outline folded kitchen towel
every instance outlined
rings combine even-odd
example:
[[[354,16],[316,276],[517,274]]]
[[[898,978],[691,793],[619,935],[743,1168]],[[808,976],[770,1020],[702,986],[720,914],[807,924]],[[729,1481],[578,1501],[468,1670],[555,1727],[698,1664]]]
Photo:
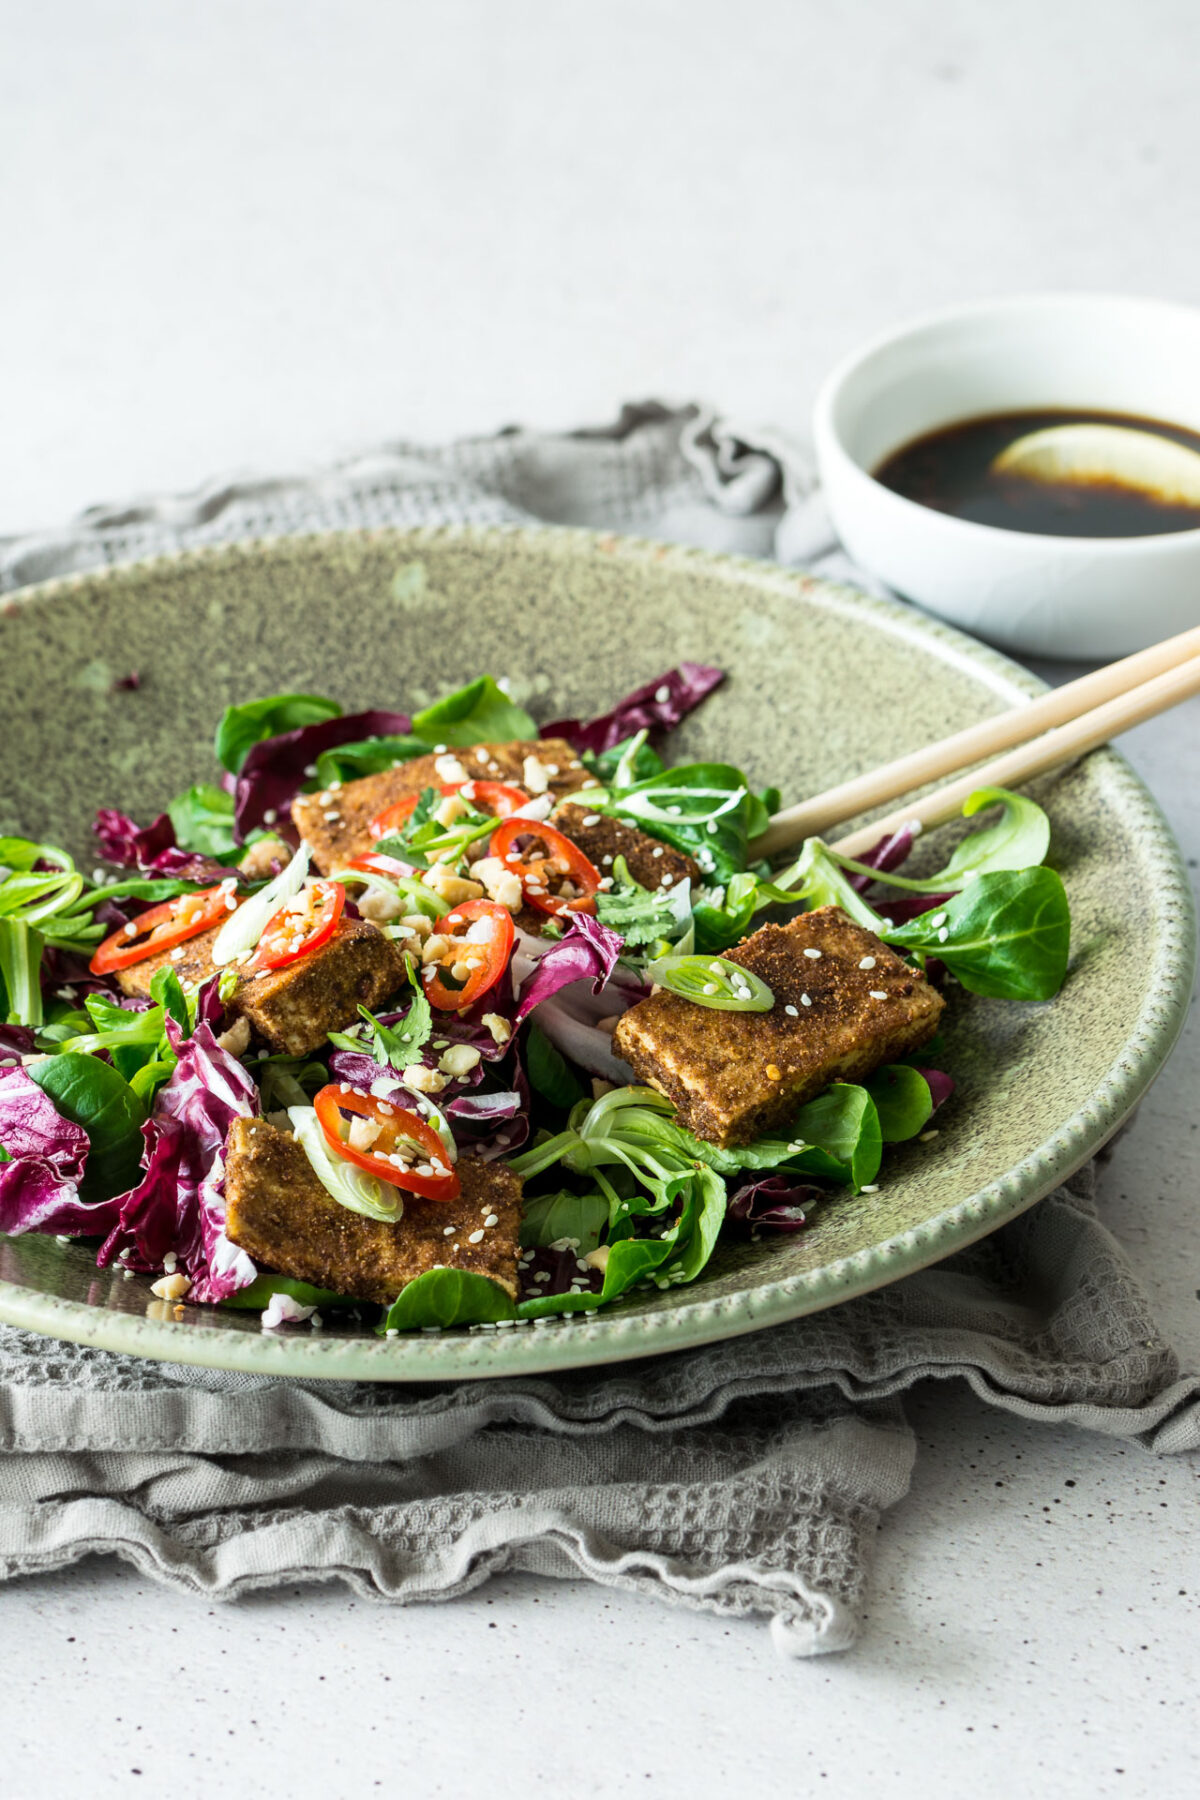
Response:
[[[778,1647],[794,1655],[844,1648],[853,1638],[877,1518],[906,1492],[916,1446],[900,1398],[918,1379],[958,1376],[989,1402],[1032,1419],[1070,1422],[1166,1453],[1200,1445],[1200,1383],[1182,1378],[1120,1247],[1095,1216],[1088,1168],[1029,1212],[961,1254],[878,1292],[792,1324],[700,1350],[591,1372],[432,1388],[290,1381],[147,1363],[0,1327],[0,1573],[27,1575],[107,1552],[182,1590],[224,1597],[300,1579],[341,1577],[365,1595],[400,1602],[453,1597],[503,1569],[588,1578],[698,1608],[769,1617]],[[438,449],[397,443],[314,474],[221,480],[191,495],[94,508],[65,530],[0,541],[0,589],[181,546],[339,526],[546,521],[617,529],[793,562],[856,578],[832,537],[802,455],[779,434],[744,429],[701,408],[627,407],[614,427],[557,436],[515,430]]]

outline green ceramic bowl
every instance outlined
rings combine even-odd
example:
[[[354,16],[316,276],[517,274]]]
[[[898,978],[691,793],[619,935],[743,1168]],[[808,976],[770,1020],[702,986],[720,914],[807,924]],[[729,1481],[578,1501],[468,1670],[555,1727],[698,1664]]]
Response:
[[[213,724],[225,704],[270,691],[310,688],[361,706],[414,707],[485,670],[505,677],[537,716],[587,715],[683,658],[721,663],[730,680],[674,737],[675,757],[721,756],[795,799],[1019,702],[1040,685],[1004,658],[912,610],[761,563],[573,531],[452,529],[322,535],[187,553],[35,587],[9,600],[0,623],[0,716],[3,720],[0,828],[63,842],[87,863],[90,819],[101,802],[149,817],[172,793],[212,773]],[[349,1327],[262,1333],[257,1316],[194,1307],[163,1320],[146,1284],[97,1270],[86,1249],[35,1236],[0,1240],[0,1319],[44,1333],[173,1361],[299,1376],[415,1381],[526,1374],[681,1349],[787,1320],[883,1285],[971,1243],[1042,1197],[1110,1137],[1158,1073],[1182,1026],[1192,977],[1195,926],[1178,850],[1153,800],[1119,756],[1106,751],[1038,789],[1054,823],[1052,859],[1065,878],[1074,910],[1073,970],[1055,1002],[1038,1007],[953,997],[944,1062],[960,1084],[935,1140],[890,1151],[876,1193],[832,1201],[804,1234],[722,1247],[697,1285],[624,1302],[585,1322],[385,1340]],[[133,668],[142,676],[136,692],[114,686]]]

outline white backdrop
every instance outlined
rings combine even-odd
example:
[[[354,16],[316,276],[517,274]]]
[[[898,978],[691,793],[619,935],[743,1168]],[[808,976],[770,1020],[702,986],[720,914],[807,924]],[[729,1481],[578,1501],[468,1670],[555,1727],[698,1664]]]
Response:
[[[962,298],[1048,286],[1108,288],[1200,300],[1196,0],[591,0],[202,0],[0,0],[0,532],[54,523],[89,502],[193,484],[223,469],[297,467],[383,438],[601,420],[625,397],[710,397],[728,410],[802,430],[815,386],[834,356],[896,317]],[[407,1794],[787,1795],[1174,1796],[1195,1790],[1195,1468],[996,1416],[959,1392],[927,1389],[916,1405],[924,1443],[914,1495],[888,1520],[864,1638],[850,1657],[801,1666],[776,1663],[764,1628],[682,1615],[572,1586],[502,1581],[447,1609],[387,1613],[331,1589],[215,1609],[163,1595],[113,1564],[0,1590],[6,1685],[0,1787],[17,1797],[141,1792],[154,1779],[183,1800],[228,1788],[271,1796]],[[1195,1094],[1200,1061],[1193,1037],[1168,1069],[1104,1180],[1104,1214],[1131,1247],[1173,1337],[1198,1357]],[[1194,858],[1200,850],[1200,738],[1195,707],[1128,740]]]

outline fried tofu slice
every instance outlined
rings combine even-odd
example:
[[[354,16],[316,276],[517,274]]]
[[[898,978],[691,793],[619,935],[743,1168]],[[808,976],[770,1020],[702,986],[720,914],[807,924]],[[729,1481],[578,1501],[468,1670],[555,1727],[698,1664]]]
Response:
[[[291,809],[296,827],[312,848],[314,864],[325,874],[374,847],[368,824],[380,811],[410,794],[472,778],[492,780],[528,788],[526,760],[532,758],[539,766],[533,786],[545,780],[544,790],[557,798],[600,783],[587,771],[567,741],[554,738],[483,745],[430,754],[330,790],[298,796]]]
[[[296,1056],[308,1054],[324,1043],[328,1031],[341,1029],[357,1020],[360,1003],[374,1011],[407,980],[405,958],[395,944],[367,921],[342,918],[327,943],[283,968],[250,975],[239,973],[238,986],[226,1005],[231,1018],[242,1017],[274,1051]],[[216,972],[211,955],[218,927],[178,947],[118,972],[116,979],[125,994],[149,997],[154,973],[165,964],[174,968],[182,984],[202,984]]]
[[[405,1192],[403,1217],[395,1223],[370,1219],[337,1203],[318,1180],[301,1146],[292,1136],[259,1119],[237,1119],[230,1129],[226,1152],[226,1236],[258,1262],[288,1276],[353,1297],[389,1304],[409,1282],[436,1266],[450,1267],[490,1277],[516,1299],[522,1181],[507,1165],[464,1156],[457,1164],[462,1193],[454,1201],[434,1201]]]
[[[836,1080],[852,1081],[918,1048],[934,1035],[944,1003],[922,972],[905,963],[870,932],[854,923],[837,906],[825,906],[782,925],[767,924],[724,956],[755,973],[773,990],[774,1004],[769,1013],[742,1013],[703,1007],[664,990],[626,1011],[614,1030],[614,1047],[641,1078],[675,1102],[680,1123],[699,1137],[723,1147],[748,1144],[763,1134],[788,1128],[798,1108]]]
[[[550,820],[554,826],[574,842],[604,875],[611,875],[615,859],[623,856],[633,881],[648,889],[673,886],[685,877],[698,886],[702,873],[693,858],[626,823],[602,814],[589,813],[585,803],[567,802],[557,807]]]

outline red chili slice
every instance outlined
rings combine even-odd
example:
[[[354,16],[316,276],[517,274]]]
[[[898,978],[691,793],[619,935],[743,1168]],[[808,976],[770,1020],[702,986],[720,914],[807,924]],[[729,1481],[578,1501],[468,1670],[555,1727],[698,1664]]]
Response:
[[[529,796],[521,789],[499,782],[487,780],[466,779],[462,783],[438,784],[444,798],[461,792],[464,799],[479,810],[505,819],[528,801]],[[415,810],[421,794],[415,793],[406,796],[385,808],[368,823],[368,832],[373,839],[378,839],[401,829]]]
[[[89,965],[92,974],[103,976],[131,966],[175,947],[224,921],[231,909],[229,903],[234,897],[232,889],[223,885],[200,892],[181,895],[150,908],[134,921],[111,934],[96,950]]]
[[[477,810],[490,813],[503,820],[528,803],[530,796],[520,788],[493,780],[471,779],[460,785],[457,791]]]
[[[332,937],[345,905],[345,889],[340,882],[320,880],[306,886],[275,913],[265,926],[254,957],[246,966],[247,974],[283,968],[321,947]]]
[[[342,873],[359,872],[366,874],[374,873],[396,880],[408,879],[427,873],[424,869],[387,855],[372,851],[352,859],[345,864]]]
[[[461,1190],[459,1178],[451,1166],[445,1146],[435,1130],[417,1114],[379,1097],[334,1083],[318,1091],[313,1103],[324,1138],[331,1149],[339,1156],[382,1181],[436,1201],[456,1199]],[[376,1131],[361,1133],[362,1148],[353,1147],[347,1140],[354,1123],[344,1115],[366,1120]]]
[[[451,939],[451,946],[440,960],[423,965],[427,996],[432,1005],[443,1010],[461,1011],[469,1007],[499,981],[507,967],[516,937],[512,917],[507,909],[492,901],[477,899],[463,903],[435,922],[432,935]],[[446,977],[461,985],[449,986]],[[462,968],[462,976],[454,972]]]
[[[536,909],[553,916],[573,912],[595,913],[595,896],[602,882],[600,872],[577,845],[551,825],[511,817],[499,826],[490,839],[490,851],[520,878],[526,899]],[[528,840],[524,848],[516,848],[521,838]]]

